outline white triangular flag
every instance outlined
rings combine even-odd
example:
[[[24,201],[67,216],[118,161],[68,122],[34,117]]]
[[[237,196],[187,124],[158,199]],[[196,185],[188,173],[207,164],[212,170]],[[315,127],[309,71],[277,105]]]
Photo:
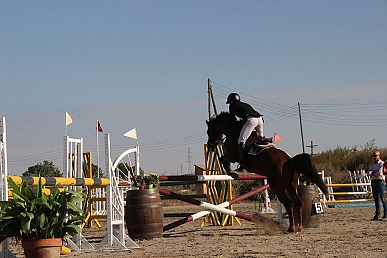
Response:
[[[124,134],[124,136],[135,139],[137,139],[136,129],[135,128],[131,130]]]
[[[66,126],[72,123],[72,119],[70,115],[66,112]]]

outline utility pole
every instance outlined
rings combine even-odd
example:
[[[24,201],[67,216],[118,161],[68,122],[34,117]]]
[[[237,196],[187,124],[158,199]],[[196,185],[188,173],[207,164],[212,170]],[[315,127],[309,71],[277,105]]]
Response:
[[[187,170],[188,175],[192,174],[191,165],[191,159],[190,152],[190,148],[188,148],[188,172]]]
[[[301,135],[302,145],[303,153],[305,153],[304,137],[303,132],[302,123],[301,112],[300,108],[300,104],[298,101],[298,104],[299,117],[300,125]]]
[[[212,101],[212,105],[214,110],[214,112],[217,117],[217,112],[215,100],[213,95],[211,83],[210,78],[208,78],[208,106],[209,120],[212,116],[211,109],[211,103]]]
[[[315,145],[314,146],[313,141],[311,141],[311,145],[309,146],[305,146],[311,148],[311,155],[314,155],[314,148],[318,146],[319,145]]]

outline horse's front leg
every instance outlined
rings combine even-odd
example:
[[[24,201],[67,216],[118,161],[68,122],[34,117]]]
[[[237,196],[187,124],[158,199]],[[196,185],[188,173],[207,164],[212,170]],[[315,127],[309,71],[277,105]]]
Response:
[[[236,178],[239,176],[235,173],[232,173],[231,170],[231,164],[225,156],[222,156],[219,160],[221,164],[225,170],[227,174],[228,175],[229,175],[234,178]]]
[[[225,156],[222,156],[219,160],[221,164],[229,176],[230,173],[231,175],[231,163],[227,160]]]

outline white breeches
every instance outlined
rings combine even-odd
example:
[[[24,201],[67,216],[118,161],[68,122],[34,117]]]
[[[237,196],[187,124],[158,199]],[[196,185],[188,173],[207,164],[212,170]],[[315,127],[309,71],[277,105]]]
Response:
[[[257,118],[253,117],[248,117],[250,118],[247,118],[241,130],[238,140],[238,144],[242,143],[246,143],[247,140],[250,135],[254,130],[254,128],[256,132],[259,136],[263,136],[263,121],[262,117]]]

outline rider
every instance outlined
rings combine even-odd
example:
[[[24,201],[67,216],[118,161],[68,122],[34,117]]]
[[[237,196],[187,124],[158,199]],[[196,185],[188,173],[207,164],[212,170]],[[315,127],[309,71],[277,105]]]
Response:
[[[245,122],[241,130],[238,140],[239,149],[240,155],[240,159],[239,166],[237,171],[242,171],[247,168],[246,142],[250,135],[255,128],[258,137],[261,136],[264,140],[263,131],[263,119],[261,114],[253,109],[249,104],[240,101],[240,96],[236,93],[230,93],[227,98],[226,104],[229,104],[229,112],[232,116],[236,116],[240,118]]]

